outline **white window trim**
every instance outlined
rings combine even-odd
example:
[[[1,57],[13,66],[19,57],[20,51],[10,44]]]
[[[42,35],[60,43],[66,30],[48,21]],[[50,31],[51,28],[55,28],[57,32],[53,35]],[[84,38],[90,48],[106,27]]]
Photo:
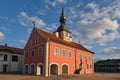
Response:
[[[42,46],[38,48],[38,56],[42,56],[43,54],[43,46]],[[42,48],[42,54],[39,54],[39,49]]]
[[[70,49],[68,52],[68,56],[70,59],[72,56],[72,51]],[[69,55],[69,51],[71,53],[71,57]]]
[[[67,51],[64,49],[62,49],[62,56],[65,57],[66,57],[67,53],[66,55]],[[65,51],[65,56],[63,55],[63,51]]]
[[[54,47],[54,56],[61,56],[60,55],[60,48],[56,47]],[[58,51],[57,55],[56,54],[55,50],[58,49],[59,49],[59,53]]]

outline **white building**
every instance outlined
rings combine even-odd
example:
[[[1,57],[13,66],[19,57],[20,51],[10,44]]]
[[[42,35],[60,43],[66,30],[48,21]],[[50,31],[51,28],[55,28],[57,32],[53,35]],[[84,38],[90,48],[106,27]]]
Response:
[[[23,59],[23,50],[18,48],[10,47],[6,45],[8,44],[4,45],[6,46],[0,45],[0,72],[10,72],[21,73],[23,69],[22,65],[23,66],[24,57]]]

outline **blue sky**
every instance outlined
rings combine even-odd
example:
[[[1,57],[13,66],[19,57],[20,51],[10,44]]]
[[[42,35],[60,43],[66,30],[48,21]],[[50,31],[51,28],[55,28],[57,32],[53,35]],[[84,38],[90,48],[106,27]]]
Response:
[[[64,1],[64,7],[65,15],[67,19],[67,25],[70,30],[72,34],[74,42],[78,42],[80,39],[80,43],[90,50],[96,53],[95,54],[94,58],[96,59],[94,60],[99,59],[116,58],[120,58],[120,31],[120,0],[0,0],[0,44],[4,45],[6,43],[10,46],[16,47],[23,48],[28,38],[33,27],[32,21],[36,21],[36,27],[37,27],[51,33],[55,31],[59,26],[60,25],[59,20],[61,13],[61,5]]]

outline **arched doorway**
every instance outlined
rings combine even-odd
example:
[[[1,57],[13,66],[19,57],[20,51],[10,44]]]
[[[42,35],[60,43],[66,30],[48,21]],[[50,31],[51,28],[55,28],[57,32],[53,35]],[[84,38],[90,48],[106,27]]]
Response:
[[[43,75],[43,65],[42,64],[38,64],[37,67],[37,75]]]
[[[9,65],[5,64],[3,66],[3,72],[7,72],[7,66]]]
[[[58,66],[56,64],[52,64],[50,67],[50,74],[53,75],[58,75]]]
[[[28,65],[25,65],[25,74],[28,74]]]
[[[62,68],[62,74],[68,74],[68,66],[67,65],[63,65]]]
[[[31,74],[35,74],[35,66],[33,65],[31,65]]]

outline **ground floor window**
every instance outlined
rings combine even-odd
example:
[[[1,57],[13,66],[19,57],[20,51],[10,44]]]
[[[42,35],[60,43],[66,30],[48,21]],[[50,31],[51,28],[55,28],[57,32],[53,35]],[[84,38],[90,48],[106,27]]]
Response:
[[[35,66],[33,65],[31,65],[31,74],[35,74]]]

